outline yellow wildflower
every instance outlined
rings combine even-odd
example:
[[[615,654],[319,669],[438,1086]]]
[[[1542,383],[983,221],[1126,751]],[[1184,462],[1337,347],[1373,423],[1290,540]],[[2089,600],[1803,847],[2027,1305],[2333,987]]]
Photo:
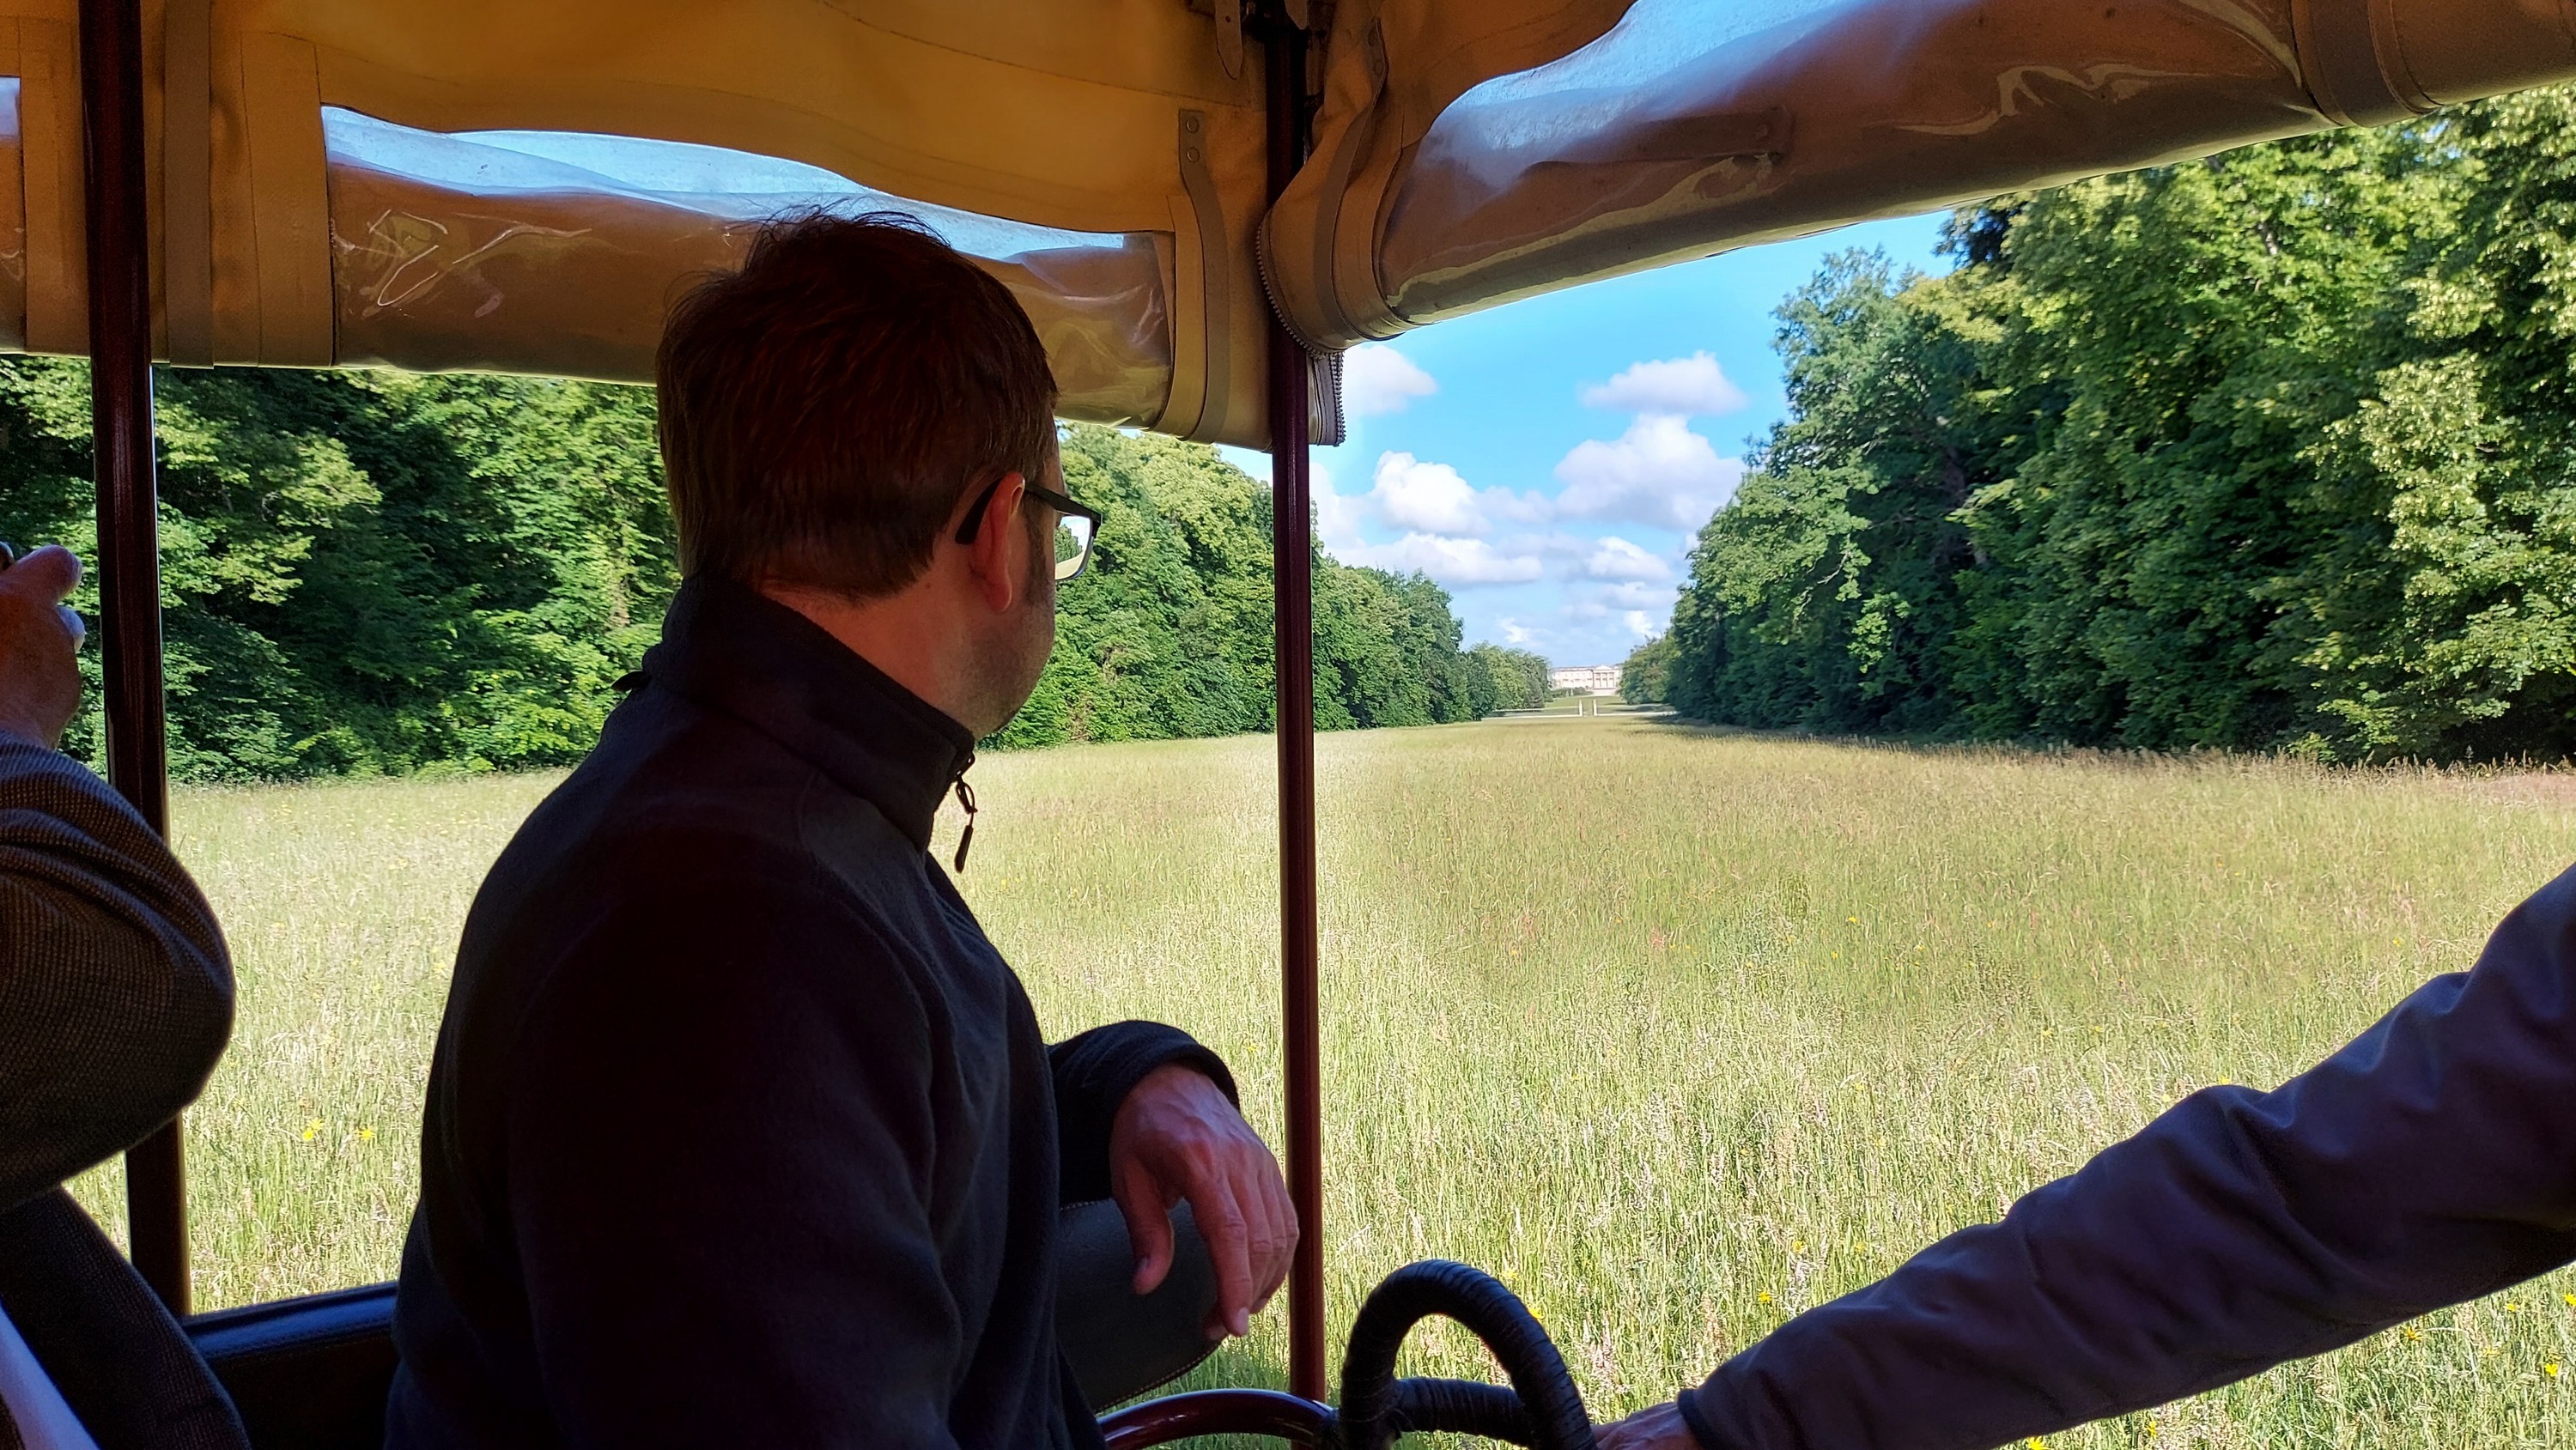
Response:
[[[357,1136],[360,1141],[372,1141],[375,1136],[375,1130],[371,1127],[366,1127],[359,1130]]]
[[[1757,1302],[1766,1305],[1773,1303],[1773,1295],[1767,1291],[1762,1291],[1757,1294]]]
[[[310,1142],[315,1140],[324,1125],[323,1119],[315,1118],[308,1122],[301,1135],[301,1141]]]
[[[2558,1362],[2550,1361],[2542,1365],[2543,1372],[2549,1377],[2554,1378],[2559,1377],[2561,1370],[2561,1366]]]

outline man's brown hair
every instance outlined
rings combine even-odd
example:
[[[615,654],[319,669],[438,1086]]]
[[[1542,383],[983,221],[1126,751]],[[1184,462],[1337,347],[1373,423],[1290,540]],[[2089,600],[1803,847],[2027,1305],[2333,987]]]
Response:
[[[759,230],[740,271],[709,279],[681,300],[668,319],[656,361],[660,441],[684,573],[801,585],[863,598],[893,593],[919,576],[962,495],[1014,470],[1035,483],[1052,442],[1055,386],[1035,330],[1007,289],[904,213],[818,214],[782,219]]]

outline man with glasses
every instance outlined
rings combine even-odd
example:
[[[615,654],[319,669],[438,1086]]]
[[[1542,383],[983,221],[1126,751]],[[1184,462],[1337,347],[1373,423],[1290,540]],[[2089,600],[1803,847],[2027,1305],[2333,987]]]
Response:
[[[659,354],[660,433],[686,582],[598,748],[524,825],[485,883],[467,923],[428,1087],[421,1197],[407,1244],[395,1325],[401,1365],[388,1412],[391,1446],[724,1445],[1029,1448],[1098,1445],[1093,1410],[1241,1333],[1284,1278],[1298,1229],[1275,1160],[1240,1116],[1225,1065],[1176,1028],[1123,1022],[1047,1047],[1026,995],[929,849],[935,814],[952,791],[969,818],[951,865],[970,860],[974,742],[1008,722],[1033,688],[1053,644],[1055,586],[1081,571],[1098,516],[1063,493],[1046,359],[1028,321],[1001,285],[906,218],[819,215],[765,228],[738,273],[710,280],[674,309]],[[1184,1285],[1191,1213],[1204,1233],[1200,1287]]]

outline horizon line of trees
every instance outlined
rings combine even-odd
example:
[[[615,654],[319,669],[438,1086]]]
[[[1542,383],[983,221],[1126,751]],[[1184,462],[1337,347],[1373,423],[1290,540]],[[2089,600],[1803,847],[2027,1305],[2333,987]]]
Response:
[[[172,773],[179,780],[226,781],[563,767],[588,752],[616,698],[611,684],[641,659],[679,582],[648,389],[528,377],[247,369],[164,370],[157,380],[163,614]],[[989,743],[1000,747],[1267,731],[1273,722],[1269,492],[1203,446],[1078,425],[1063,434],[1071,488],[1109,514],[1093,569],[1061,594],[1058,643],[1030,705]],[[1546,697],[1546,661],[1490,644],[1466,648],[1448,596],[1426,578],[1346,566],[1318,555],[1315,567],[1317,717],[1320,729],[1438,724]],[[95,559],[87,365],[77,360],[0,356],[0,536],[22,545],[60,541]],[[98,653],[84,651],[94,707],[65,743],[84,758],[98,755]],[[94,581],[74,604],[96,619]]]
[[[1878,254],[1838,254],[1776,312],[1791,405],[1734,497],[1701,531],[1669,634],[1631,657],[1627,683],[1701,719],[1749,726],[2141,748],[2285,750],[2330,761],[2570,756],[2576,742],[2576,97],[2547,89],[2456,108],[2404,125],[2274,142],[2196,161],[2001,198],[1954,215],[1943,243],[1956,268],[1940,278],[1900,272]]]

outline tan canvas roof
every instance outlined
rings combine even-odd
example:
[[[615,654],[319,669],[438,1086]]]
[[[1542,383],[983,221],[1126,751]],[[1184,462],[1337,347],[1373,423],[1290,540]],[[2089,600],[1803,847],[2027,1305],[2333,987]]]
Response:
[[[1315,0],[1316,148],[1279,206],[1267,208],[1257,39],[1245,41],[1232,0],[464,0],[406,7],[348,0],[169,0],[146,5],[158,347],[173,362],[488,368],[641,380],[673,290],[735,255],[748,225],[779,206],[917,204],[1016,290],[1046,338],[1071,415],[1256,446],[1265,441],[1262,334],[1270,297],[1318,355],[1517,296],[1838,224],[2345,123],[2399,118],[2440,104],[2576,75],[2576,35],[2565,0]],[[73,354],[86,349],[75,23],[71,0],[1,1],[0,104],[0,346]],[[681,143],[723,151],[565,149],[561,136]]]

